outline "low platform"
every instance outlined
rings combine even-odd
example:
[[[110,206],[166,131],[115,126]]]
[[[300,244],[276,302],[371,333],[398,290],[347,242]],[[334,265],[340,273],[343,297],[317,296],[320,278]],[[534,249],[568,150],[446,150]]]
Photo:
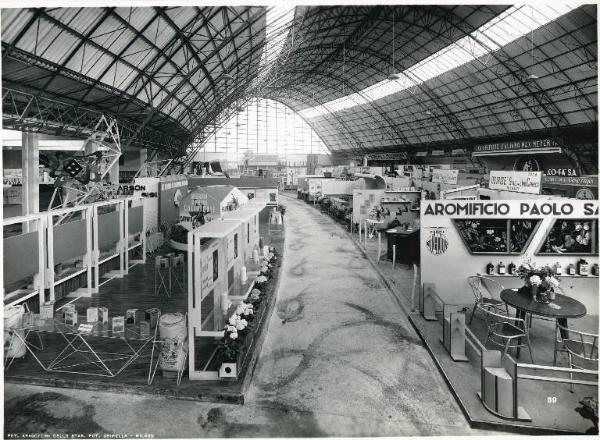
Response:
[[[149,395],[159,395],[178,399],[243,404],[245,392],[252,376],[254,365],[264,338],[266,326],[275,304],[275,296],[269,302],[259,332],[255,337],[255,348],[248,363],[248,367],[241,370],[238,380],[228,381],[189,381],[186,370],[179,386],[175,376],[169,375],[164,376],[158,371],[151,386],[147,384],[151,352],[151,347],[145,349],[140,357],[130,366],[114,378],[97,376],[49,372],[44,371],[28,352],[23,359],[16,359],[4,373],[5,381],[11,383],[21,383],[57,387]],[[129,269],[129,274],[121,278],[113,278],[100,287],[100,292],[89,297],[63,298],[55,304],[55,311],[69,302],[74,304],[81,315],[89,306],[108,307],[110,316],[124,315],[127,309],[137,308],[141,311],[151,308],[159,308],[162,314],[179,312],[184,314],[187,309],[187,292],[175,288],[171,296],[154,294],[154,260],[150,257],[146,264],[138,264]],[[265,232],[265,243],[276,248],[283,258],[284,237],[271,237]],[[43,350],[39,355],[42,360],[52,360],[58,354],[53,350]],[[48,346],[53,344],[53,338],[63,338],[58,334],[43,334],[43,344]],[[111,340],[98,342],[98,347],[111,352]],[[260,230],[267,231],[266,222],[267,217],[260,214]],[[274,267],[275,282],[272,288],[276,292],[280,267]],[[30,338],[37,337],[32,334]]]
[[[487,429],[533,435],[572,434],[581,434],[593,426],[591,421],[583,418],[575,409],[580,406],[579,402],[583,397],[592,396],[598,397],[597,391],[591,387],[575,386],[575,393],[570,393],[568,384],[520,380],[518,393],[519,405],[525,409],[531,418],[531,422],[509,420],[498,417],[485,409],[478,395],[480,388],[480,378],[479,359],[462,362],[454,362],[440,341],[442,330],[441,318],[437,321],[427,321],[418,313],[409,314],[410,320],[419,333],[464,413],[473,428]],[[551,365],[553,354],[551,342],[552,329],[546,328],[551,323],[534,320],[531,335],[536,363]],[[481,324],[476,317],[471,328],[477,335],[480,331]],[[521,353],[520,360],[524,362],[530,362],[526,351]],[[590,322],[595,318],[597,323],[597,317],[589,317]],[[560,366],[566,366],[561,361]]]

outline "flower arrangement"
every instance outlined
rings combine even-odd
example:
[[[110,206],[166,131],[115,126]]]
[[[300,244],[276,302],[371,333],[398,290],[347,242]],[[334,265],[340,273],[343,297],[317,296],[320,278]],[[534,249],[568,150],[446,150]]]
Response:
[[[536,296],[536,299],[541,300],[541,302],[547,302],[547,298],[545,298],[545,293],[554,291],[560,284],[556,271],[551,267],[547,265],[538,267],[529,263],[524,263],[517,268],[516,273],[519,277],[523,279],[526,287],[532,295]],[[537,298],[538,292],[542,294],[541,298]]]
[[[591,250],[592,237],[591,222],[587,221],[573,220],[563,220],[557,221],[546,239],[542,252],[549,253],[589,253]]]

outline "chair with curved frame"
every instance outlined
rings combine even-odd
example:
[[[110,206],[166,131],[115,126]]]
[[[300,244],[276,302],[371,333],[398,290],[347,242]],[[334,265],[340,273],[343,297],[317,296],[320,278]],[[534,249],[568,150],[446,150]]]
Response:
[[[503,347],[502,358],[507,354],[509,348],[517,348],[527,346],[531,359],[532,363],[535,363],[532,352],[529,336],[528,328],[524,319],[512,317],[507,314],[498,313],[493,305],[478,305],[479,309],[485,314],[485,320],[487,329],[487,333],[484,345],[485,346],[490,342]],[[527,342],[522,343],[523,339]],[[511,343],[516,340],[514,344]]]
[[[596,362],[595,368],[598,368],[598,334],[574,330],[561,325],[556,321],[554,353],[554,365],[556,365],[557,359],[557,352],[562,351],[566,352],[569,360],[569,368],[582,369],[586,369],[586,367],[575,362],[575,360],[590,364]],[[574,386],[571,382],[569,391],[574,392]],[[570,373],[571,381],[573,378],[573,373]]]
[[[471,324],[476,310],[481,308],[483,306],[492,306],[497,310],[495,311],[504,310],[508,316],[508,305],[501,300],[494,298],[494,296],[490,290],[489,286],[493,286],[499,299],[499,294],[504,288],[500,283],[493,279],[481,275],[469,276],[467,280],[471,288],[475,297],[475,301],[468,324]]]

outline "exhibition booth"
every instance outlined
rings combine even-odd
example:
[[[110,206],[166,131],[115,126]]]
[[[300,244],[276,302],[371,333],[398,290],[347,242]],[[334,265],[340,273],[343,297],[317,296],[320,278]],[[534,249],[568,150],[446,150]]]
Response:
[[[538,199],[528,200],[455,200],[423,201],[421,208],[421,267],[444,270],[421,270],[421,285],[418,306],[419,313],[410,316],[471,420],[502,425],[538,429],[542,432],[579,432],[582,417],[574,410],[583,398],[598,398],[597,333],[598,325],[598,202],[570,199]],[[554,396],[550,406],[547,396]]]

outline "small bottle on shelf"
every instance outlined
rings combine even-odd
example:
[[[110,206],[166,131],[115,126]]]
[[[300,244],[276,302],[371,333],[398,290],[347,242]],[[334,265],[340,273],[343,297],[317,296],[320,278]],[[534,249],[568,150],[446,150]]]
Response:
[[[499,275],[505,275],[506,273],[506,267],[503,262],[501,262],[498,264],[497,271]]]
[[[489,263],[488,263],[486,267],[486,271],[487,275],[493,275],[494,273],[494,266],[491,262]]]
[[[514,275],[516,271],[516,266],[512,261],[508,266],[508,274],[510,275]]]
[[[597,263],[593,265],[592,268],[591,273],[592,271],[592,275],[597,276],[599,276],[599,271],[600,273],[599,266]]]
[[[555,271],[557,275],[561,275],[562,273],[562,267],[559,261],[555,265]]]
[[[576,275],[576,268],[574,264],[570,264],[567,268],[567,274],[570,275]]]
[[[580,259],[578,263],[578,274],[582,276],[588,276],[590,272],[590,267],[589,263],[585,260],[584,259]]]

